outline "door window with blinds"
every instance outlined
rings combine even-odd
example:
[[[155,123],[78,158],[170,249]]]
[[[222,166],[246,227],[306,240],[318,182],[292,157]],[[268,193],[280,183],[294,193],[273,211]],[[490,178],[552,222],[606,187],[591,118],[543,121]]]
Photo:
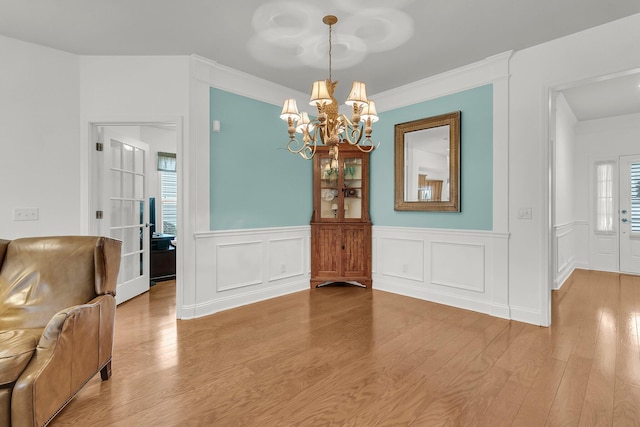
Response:
[[[614,233],[614,211],[615,207],[614,192],[614,182],[615,162],[607,161],[609,162],[599,162],[595,164],[596,191],[595,198],[596,203],[595,210],[595,231],[599,233]]]
[[[630,175],[631,183],[630,181],[631,197],[631,230],[632,234],[640,233],[640,163],[635,162],[630,164]]]
[[[175,153],[168,153],[158,152],[158,171],[160,172],[161,196],[161,211],[162,231],[164,234],[177,235],[177,185],[176,162],[176,157]]]

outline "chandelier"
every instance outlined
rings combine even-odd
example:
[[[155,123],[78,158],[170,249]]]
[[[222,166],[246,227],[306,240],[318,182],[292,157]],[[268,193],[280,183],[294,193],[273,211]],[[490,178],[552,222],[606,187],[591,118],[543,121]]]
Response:
[[[367,99],[365,82],[354,81],[350,92],[345,104],[351,106],[352,110],[351,120],[338,112],[338,104],[333,94],[338,82],[332,80],[331,68],[332,44],[332,27],[338,20],[336,16],[328,15],[323,18],[323,23],[329,26],[329,79],[313,82],[309,105],[317,107],[318,115],[311,119],[307,113],[298,111],[295,99],[285,99],[280,118],[288,123],[289,140],[287,147],[289,152],[300,155],[307,160],[314,158],[318,144],[327,146],[330,154],[337,160],[340,143],[355,146],[363,152],[371,152],[375,147],[371,140],[372,124],[378,120],[374,101]],[[302,134],[302,143],[296,137],[296,133]]]

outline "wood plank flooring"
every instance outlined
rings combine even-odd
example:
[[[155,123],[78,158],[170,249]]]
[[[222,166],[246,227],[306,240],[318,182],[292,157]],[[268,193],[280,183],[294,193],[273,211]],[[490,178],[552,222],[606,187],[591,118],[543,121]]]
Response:
[[[576,270],[564,287],[553,295],[553,327],[542,328],[379,291],[350,287],[328,287],[293,294],[197,319],[181,321],[175,319],[175,282],[164,282],[118,308],[112,379],[103,383],[97,375],[54,420],[51,426],[441,426],[640,426],[640,277],[582,270]]]

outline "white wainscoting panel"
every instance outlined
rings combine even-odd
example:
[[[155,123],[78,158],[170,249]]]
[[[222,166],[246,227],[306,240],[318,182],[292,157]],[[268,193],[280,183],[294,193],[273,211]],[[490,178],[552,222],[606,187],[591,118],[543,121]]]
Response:
[[[554,290],[560,289],[565,282],[576,268],[588,268],[588,222],[584,221],[574,221],[569,223],[557,225],[554,226],[555,260],[555,269]]]
[[[216,256],[216,282],[217,292],[226,291],[243,287],[260,284],[263,275],[261,259],[262,259],[263,241],[247,241],[249,242],[221,244],[217,245]]]
[[[480,312],[504,318],[511,318],[508,297],[508,234],[493,232],[374,226],[372,231],[376,257],[372,262],[379,267],[373,274],[373,288]]]
[[[484,255],[485,249],[484,245],[474,245],[431,241],[431,278],[430,283],[450,287],[470,290],[483,293],[485,289],[485,264]]]
[[[199,317],[235,307],[303,290],[309,289],[310,273],[310,226],[254,229],[203,232],[195,234],[196,260],[196,296],[195,317]]]
[[[381,255],[380,264],[385,275],[421,282],[424,282],[424,270],[422,267],[422,261],[424,258],[424,241],[420,239],[408,238],[403,239],[397,238],[384,237],[380,250]]]
[[[303,275],[305,266],[304,259],[309,256],[305,251],[305,237],[300,236],[296,237],[272,239],[267,242],[268,246],[267,250],[268,256],[268,279],[270,282],[294,277]]]

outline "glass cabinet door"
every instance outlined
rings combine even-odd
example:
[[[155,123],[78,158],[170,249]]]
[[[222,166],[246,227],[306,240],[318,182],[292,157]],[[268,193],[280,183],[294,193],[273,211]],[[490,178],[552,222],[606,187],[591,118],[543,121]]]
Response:
[[[320,217],[323,219],[329,219],[338,218],[338,213],[340,205],[339,190],[339,162],[331,157],[324,157],[320,159],[320,173]]]
[[[362,186],[363,182],[362,171],[362,159],[358,157],[345,157],[343,164],[343,181],[344,185],[342,191],[344,199],[344,219],[362,219],[362,193],[363,189]]]

